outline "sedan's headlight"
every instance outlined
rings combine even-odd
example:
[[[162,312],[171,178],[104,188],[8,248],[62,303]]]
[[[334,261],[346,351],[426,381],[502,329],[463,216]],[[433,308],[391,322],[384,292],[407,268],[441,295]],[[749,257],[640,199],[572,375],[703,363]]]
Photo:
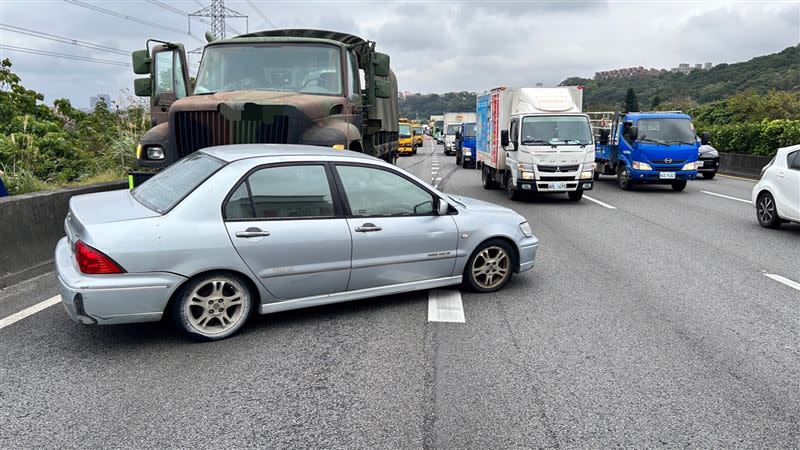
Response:
[[[526,237],[533,237],[533,233],[529,223],[526,221],[522,223],[519,226],[521,230]]]
[[[159,146],[152,146],[148,147],[146,151],[147,159],[152,160],[161,160],[165,159],[165,153],[163,147]]]
[[[653,168],[647,163],[637,161],[633,161],[632,164],[633,169],[640,170],[645,170],[649,171]]]
[[[686,171],[690,171],[697,170],[698,166],[698,162],[692,162],[684,164],[682,170]]]

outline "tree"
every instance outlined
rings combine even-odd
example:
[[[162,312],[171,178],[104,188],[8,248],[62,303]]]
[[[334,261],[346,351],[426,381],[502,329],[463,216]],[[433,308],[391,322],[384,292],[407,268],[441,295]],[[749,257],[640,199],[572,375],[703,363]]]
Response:
[[[631,86],[627,91],[625,98],[624,108],[625,112],[631,112],[640,110],[639,102],[635,92]]]
[[[659,96],[657,94],[653,99],[651,105],[651,110],[656,110],[661,103],[661,100]]]

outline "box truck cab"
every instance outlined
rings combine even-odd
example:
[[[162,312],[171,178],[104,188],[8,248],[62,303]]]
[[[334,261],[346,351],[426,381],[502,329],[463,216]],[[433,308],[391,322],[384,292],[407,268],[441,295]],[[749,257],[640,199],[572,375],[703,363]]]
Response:
[[[457,161],[456,163],[464,168],[475,165],[477,160],[476,137],[476,132],[477,126],[476,122],[462,123],[461,128],[456,137],[457,145],[456,155]]]
[[[399,143],[398,154],[403,155],[412,155],[416,153],[416,147],[414,143],[414,139],[412,125],[408,122],[401,120],[399,126]]]
[[[596,176],[603,174],[617,176],[619,186],[626,190],[632,189],[635,184],[667,184],[677,191],[681,191],[686,187],[687,181],[697,178],[698,158],[700,143],[689,115],[679,112],[635,112],[616,115],[609,131],[600,130],[598,141]]]
[[[474,112],[461,112],[457,113],[445,113],[443,123],[443,135],[442,139],[444,146],[444,155],[456,155],[456,134],[461,128],[462,123],[467,122],[476,122],[476,116]]]
[[[581,199],[584,191],[592,189],[595,154],[595,146],[589,117],[582,113],[582,87],[530,88],[509,88],[501,87],[479,95],[477,99],[477,159],[481,169],[483,186],[487,189],[503,187],[512,201],[518,199],[521,193],[567,193],[570,200],[577,201]]]

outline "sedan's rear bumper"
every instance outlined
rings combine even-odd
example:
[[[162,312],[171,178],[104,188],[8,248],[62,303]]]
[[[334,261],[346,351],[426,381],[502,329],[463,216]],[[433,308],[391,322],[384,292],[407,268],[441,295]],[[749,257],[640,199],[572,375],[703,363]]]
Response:
[[[176,274],[158,272],[138,274],[90,275],[82,274],[75,265],[73,256],[66,238],[62,238],[57,245],[55,255],[55,263],[59,289],[64,307],[72,320],[86,324],[111,324],[156,321],[160,320],[170,297],[177,287],[185,278]]]

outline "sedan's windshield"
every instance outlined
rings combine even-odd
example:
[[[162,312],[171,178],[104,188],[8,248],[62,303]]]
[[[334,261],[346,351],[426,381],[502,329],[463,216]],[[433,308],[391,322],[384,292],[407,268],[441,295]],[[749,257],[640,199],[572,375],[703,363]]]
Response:
[[[465,133],[465,137],[475,137],[476,135],[476,123],[467,123],[464,125]]]
[[[407,124],[400,124],[399,127],[399,136],[402,137],[409,137],[412,135],[411,126]]]
[[[197,77],[194,94],[207,94],[220,91],[241,90],[259,90],[286,91],[316,94],[342,95],[341,52],[336,46],[321,44],[227,44],[206,47]]]
[[[161,214],[165,214],[226,163],[203,153],[194,153],[177,162],[140,185],[131,191],[132,196],[145,206]]]
[[[637,121],[638,131],[637,141],[652,142],[663,144],[694,144],[696,141],[696,135],[691,120],[680,118],[654,118],[650,119],[640,119]]]
[[[461,124],[448,124],[447,126],[446,133],[444,134],[451,135],[455,135],[456,132],[460,130]]]
[[[592,133],[588,119],[583,116],[528,116],[523,118],[521,130],[521,144],[526,145],[588,145],[592,143]]]

